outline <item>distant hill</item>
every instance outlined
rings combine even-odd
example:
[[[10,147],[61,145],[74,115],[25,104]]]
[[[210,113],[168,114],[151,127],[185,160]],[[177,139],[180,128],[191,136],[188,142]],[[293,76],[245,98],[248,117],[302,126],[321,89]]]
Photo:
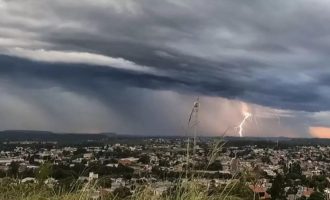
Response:
[[[20,130],[7,130],[5,131],[0,131],[0,141],[47,141],[68,142],[73,142],[94,141],[103,141],[118,136],[114,133],[101,133],[97,134],[83,133],[57,133],[46,131],[42,131]]]
[[[228,142],[227,143],[232,145],[235,144],[235,145],[240,144],[244,145],[249,144],[251,145],[256,144],[263,144],[261,143],[267,144],[272,143],[276,144],[278,142],[279,144],[286,145],[296,145],[315,146],[319,145],[324,146],[329,146],[330,144],[330,139],[328,138],[299,138],[279,137],[238,137],[226,136],[228,137],[224,137],[224,141]]]
[[[119,137],[118,136],[116,133],[110,132],[104,132],[99,134],[104,135],[111,138],[115,137]]]
[[[225,138],[224,136],[224,140],[231,141],[248,141],[246,140],[253,141],[288,141],[294,139],[292,138],[286,137],[280,136],[282,137],[253,137],[249,136],[245,137],[226,136]]]

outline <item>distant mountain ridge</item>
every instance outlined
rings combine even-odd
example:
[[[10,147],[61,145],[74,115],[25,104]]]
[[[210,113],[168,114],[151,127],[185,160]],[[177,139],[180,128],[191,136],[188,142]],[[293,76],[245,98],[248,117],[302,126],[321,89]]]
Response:
[[[154,136],[132,135],[119,135],[115,133],[110,132],[92,133],[57,133],[49,131],[27,130],[6,130],[4,131],[0,131],[0,143],[4,142],[19,141],[17,142],[24,141],[50,142],[69,143],[96,142],[100,142],[118,139],[132,139],[155,138],[185,138],[182,136]],[[277,143],[295,145],[330,145],[330,139],[322,138],[302,138],[278,137],[244,137],[226,136],[222,138],[226,143],[245,144],[252,144],[264,142],[269,143]],[[208,136],[202,137],[200,138],[209,138]]]
[[[6,130],[4,131],[0,131],[0,141],[56,141],[60,142],[67,141],[99,141],[106,140],[113,137],[115,137],[118,135],[115,133],[98,133],[94,134],[90,133],[56,133],[48,131],[44,131],[24,130]]]

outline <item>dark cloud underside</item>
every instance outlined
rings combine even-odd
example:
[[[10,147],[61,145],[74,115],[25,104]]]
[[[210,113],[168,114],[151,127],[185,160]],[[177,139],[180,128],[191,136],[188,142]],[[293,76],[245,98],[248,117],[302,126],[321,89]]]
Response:
[[[330,4],[326,0],[306,1],[266,1],[258,0],[248,1],[226,0],[218,1],[214,0],[206,1],[189,0],[176,1],[170,0],[156,1],[152,0],[132,1],[90,1],[84,0],[67,2],[63,0],[49,1],[8,1],[0,0],[0,81],[7,92],[13,89],[10,85],[26,90],[39,90],[57,88],[97,102],[110,108],[117,113],[129,113],[125,116],[119,117],[117,124],[122,124],[138,117],[143,110],[138,107],[154,104],[157,111],[157,104],[149,99],[152,93],[166,91],[192,96],[219,97],[244,101],[277,109],[312,113],[330,110],[329,82],[330,78],[329,58],[330,42],[330,27],[326,25],[330,22]],[[154,121],[162,125],[163,118]],[[36,94],[32,97],[37,101],[40,97]],[[130,106],[135,100],[137,107]],[[143,130],[142,124],[138,129]]]

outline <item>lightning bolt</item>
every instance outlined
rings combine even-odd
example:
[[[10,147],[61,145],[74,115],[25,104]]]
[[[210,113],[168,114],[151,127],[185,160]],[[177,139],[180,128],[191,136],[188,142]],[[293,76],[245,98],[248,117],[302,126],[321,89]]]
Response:
[[[242,105],[242,113],[244,117],[240,124],[239,125],[238,127],[237,125],[238,132],[240,137],[243,137],[243,133],[245,124],[250,117],[252,117],[252,114],[246,110],[248,110],[248,107],[247,106],[244,102]]]
[[[249,118],[253,115],[251,113],[247,112],[243,112],[243,116],[244,116],[243,120],[241,122],[238,127],[239,131],[240,138],[241,137],[243,137],[243,134],[244,126],[248,118]]]

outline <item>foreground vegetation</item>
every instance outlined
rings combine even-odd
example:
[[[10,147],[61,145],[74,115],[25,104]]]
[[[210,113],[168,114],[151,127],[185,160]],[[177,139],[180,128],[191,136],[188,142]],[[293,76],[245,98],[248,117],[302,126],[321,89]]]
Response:
[[[162,195],[155,193],[151,186],[145,185],[136,189],[134,194],[131,194],[125,187],[119,188],[112,192],[102,189],[97,182],[90,182],[83,184],[76,183],[70,190],[65,190],[61,188],[50,188],[44,184],[30,183],[19,183],[11,178],[1,179],[0,186],[0,200],[55,200],[59,199],[64,200],[88,200],[92,199],[109,200],[119,200],[123,199],[136,200],[225,200],[246,200],[253,199],[253,194],[242,181],[237,181],[222,187],[216,187],[211,185],[207,188],[196,181],[180,181]]]

